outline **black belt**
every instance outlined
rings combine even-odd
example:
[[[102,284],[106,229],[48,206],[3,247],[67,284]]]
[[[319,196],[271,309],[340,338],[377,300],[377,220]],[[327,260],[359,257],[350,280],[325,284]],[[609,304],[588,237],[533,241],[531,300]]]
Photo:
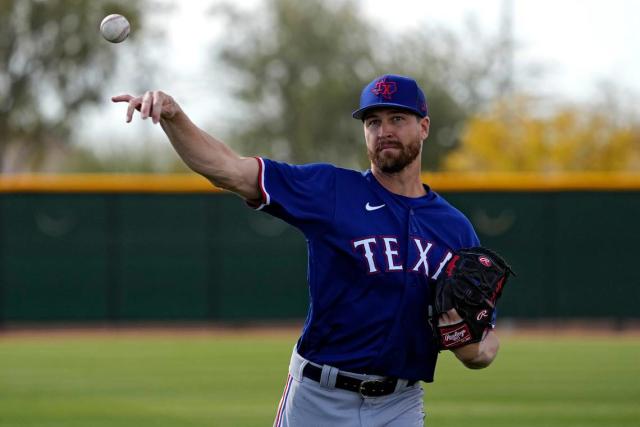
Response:
[[[368,397],[376,397],[388,395],[394,392],[396,388],[398,380],[397,378],[386,378],[370,380],[361,380],[343,375],[338,374],[336,380],[335,387],[346,390],[359,393],[363,396]],[[323,368],[307,363],[303,370],[303,376],[320,383]],[[410,381],[406,386],[413,386],[417,381]]]

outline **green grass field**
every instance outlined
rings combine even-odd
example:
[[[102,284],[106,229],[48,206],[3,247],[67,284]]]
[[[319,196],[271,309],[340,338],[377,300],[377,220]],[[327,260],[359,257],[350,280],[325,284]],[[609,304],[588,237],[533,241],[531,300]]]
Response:
[[[270,426],[284,384],[290,351],[295,339],[294,335],[255,336],[245,334],[234,336],[227,334],[200,336],[182,336],[54,336],[48,337],[0,336],[0,426],[40,427],[163,426]],[[435,384],[424,384],[428,426],[509,426],[528,427],[561,426],[640,427],[640,338],[584,337],[503,337],[501,353],[493,366],[480,372],[464,369],[450,354],[443,354],[440,360]]]

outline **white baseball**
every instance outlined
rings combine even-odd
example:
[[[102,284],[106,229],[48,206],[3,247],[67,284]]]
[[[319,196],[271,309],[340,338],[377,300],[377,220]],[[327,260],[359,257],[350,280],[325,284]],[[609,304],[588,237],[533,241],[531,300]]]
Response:
[[[119,43],[123,41],[128,37],[130,30],[130,25],[128,21],[124,16],[117,14],[112,14],[105,17],[100,24],[100,30],[103,37],[108,41],[114,43]]]

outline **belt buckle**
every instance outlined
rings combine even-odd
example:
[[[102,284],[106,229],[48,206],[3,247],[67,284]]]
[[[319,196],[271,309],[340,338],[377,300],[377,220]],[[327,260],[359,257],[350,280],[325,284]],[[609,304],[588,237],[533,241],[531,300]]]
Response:
[[[372,380],[363,380],[360,384],[358,390],[359,394],[363,397],[377,397],[386,395],[390,393],[385,390],[385,385],[389,384],[389,379],[374,379]]]

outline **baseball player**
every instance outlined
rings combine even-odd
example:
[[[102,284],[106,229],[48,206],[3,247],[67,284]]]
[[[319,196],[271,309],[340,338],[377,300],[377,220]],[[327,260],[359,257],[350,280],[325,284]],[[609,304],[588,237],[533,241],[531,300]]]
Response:
[[[352,116],[362,122],[371,169],[364,172],[344,169],[328,164],[293,165],[264,158],[242,157],[192,123],[173,98],[160,91],[147,92],[141,96],[122,95],[113,97],[113,102],[128,102],[127,122],[131,121],[135,110],[140,111],[141,117],[160,124],[178,153],[187,165],[217,186],[239,194],[252,207],[282,219],[303,232],[308,245],[308,279],[310,306],[301,335],[293,350],[286,384],[275,418],[274,426],[422,426],[424,422],[423,393],[421,382],[432,383],[440,346],[431,317],[441,327],[462,321],[454,307],[433,318],[434,285],[458,249],[479,246],[478,238],[467,218],[421,181],[421,150],[429,132],[430,119],[424,93],[413,78],[386,74],[375,79],[363,89],[359,107]],[[494,331],[488,328],[476,342],[448,347],[469,368],[487,367],[496,356],[499,344]]]

